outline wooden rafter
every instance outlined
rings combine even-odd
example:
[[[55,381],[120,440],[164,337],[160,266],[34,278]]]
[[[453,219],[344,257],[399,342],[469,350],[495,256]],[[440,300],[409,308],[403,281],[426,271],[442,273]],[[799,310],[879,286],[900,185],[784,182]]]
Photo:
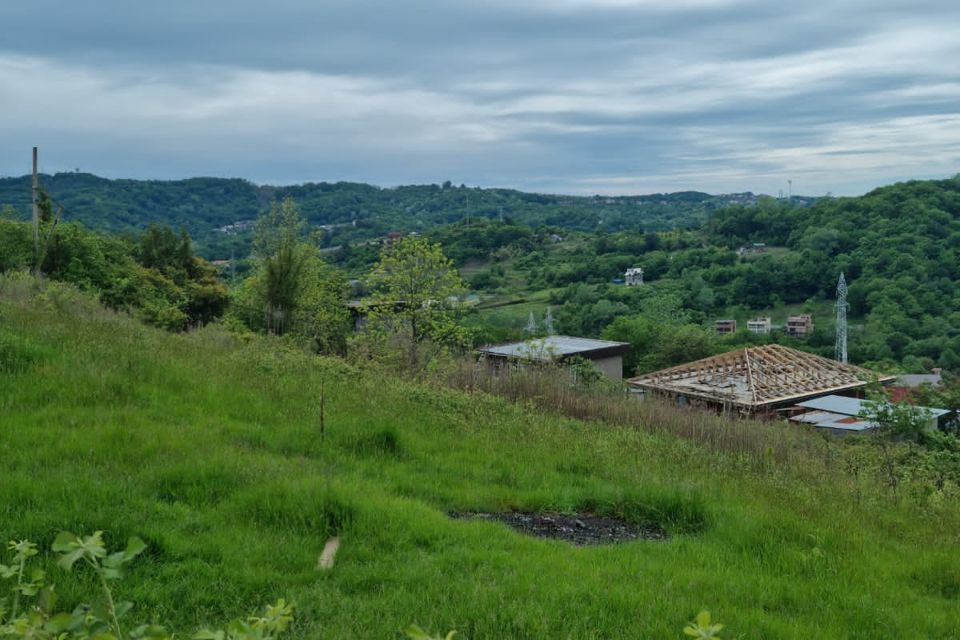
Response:
[[[725,403],[731,403],[747,408],[764,406],[803,397],[863,386],[873,375],[869,371],[775,344],[743,349],[654,372],[627,381],[632,385],[654,391],[661,391]]]

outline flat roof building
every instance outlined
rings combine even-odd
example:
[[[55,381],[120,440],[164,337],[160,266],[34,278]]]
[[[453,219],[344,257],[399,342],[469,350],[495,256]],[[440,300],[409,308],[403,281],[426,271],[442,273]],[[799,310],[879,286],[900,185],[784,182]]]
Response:
[[[772,326],[770,317],[762,316],[748,321],[747,326],[748,331],[757,334],[770,334]]]
[[[737,321],[733,319],[721,319],[715,321],[715,330],[718,335],[722,335],[736,333],[737,327]]]
[[[814,331],[814,323],[810,314],[800,314],[802,315],[788,316],[786,323],[786,333],[792,337],[805,338],[809,336]]]
[[[590,361],[609,377],[618,380],[622,379],[623,357],[629,349],[629,343],[556,335],[524,341],[485,347],[477,350],[479,354],[489,360],[504,362],[508,361],[529,362],[562,362],[577,357],[583,358]]]

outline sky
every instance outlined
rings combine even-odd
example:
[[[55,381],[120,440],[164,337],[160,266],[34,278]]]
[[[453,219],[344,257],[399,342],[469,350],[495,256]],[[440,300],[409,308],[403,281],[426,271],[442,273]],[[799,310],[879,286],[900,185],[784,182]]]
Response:
[[[960,3],[955,0],[809,0],[802,2],[739,0],[399,0],[375,2],[364,0],[169,0],[165,2],[34,0],[0,5],[0,177],[29,173],[31,146],[39,146],[42,172],[79,170],[113,178],[239,177],[270,184],[347,180],[383,185],[451,182],[558,193],[621,194],[698,190],[713,193],[739,192],[854,195],[903,179],[948,177],[960,173]]]

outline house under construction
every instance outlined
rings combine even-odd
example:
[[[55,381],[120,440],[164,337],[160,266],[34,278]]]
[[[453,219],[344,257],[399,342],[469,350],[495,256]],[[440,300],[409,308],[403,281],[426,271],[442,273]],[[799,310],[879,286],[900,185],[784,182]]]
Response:
[[[647,374],[628,380],[629,384],[642,391],[675,398],[682,402],[697,402],[710,406],[752,415],[773,413],[778,409],[805,400],[831,394],[857,395],[875,377],[882,383],[893,381],[893,376],[879,377],[864,369],[775,344],[745,348]]]

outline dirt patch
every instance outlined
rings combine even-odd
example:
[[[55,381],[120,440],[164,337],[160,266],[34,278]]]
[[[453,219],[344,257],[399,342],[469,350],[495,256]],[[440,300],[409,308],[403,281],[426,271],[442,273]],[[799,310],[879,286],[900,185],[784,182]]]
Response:
[[[585,513],[573,514],[514,512],[488,513],[478,512],[457,512],[449,514],[454,518],[458,519],[494,521],[503,523],[525,534],[537,537],[557,539],[566,541],[576,545],[587,545],[610,544],[635,540],[650,540],[659,541],[667,539],[667,533],[656,524],[638,525],[616,518]]]

